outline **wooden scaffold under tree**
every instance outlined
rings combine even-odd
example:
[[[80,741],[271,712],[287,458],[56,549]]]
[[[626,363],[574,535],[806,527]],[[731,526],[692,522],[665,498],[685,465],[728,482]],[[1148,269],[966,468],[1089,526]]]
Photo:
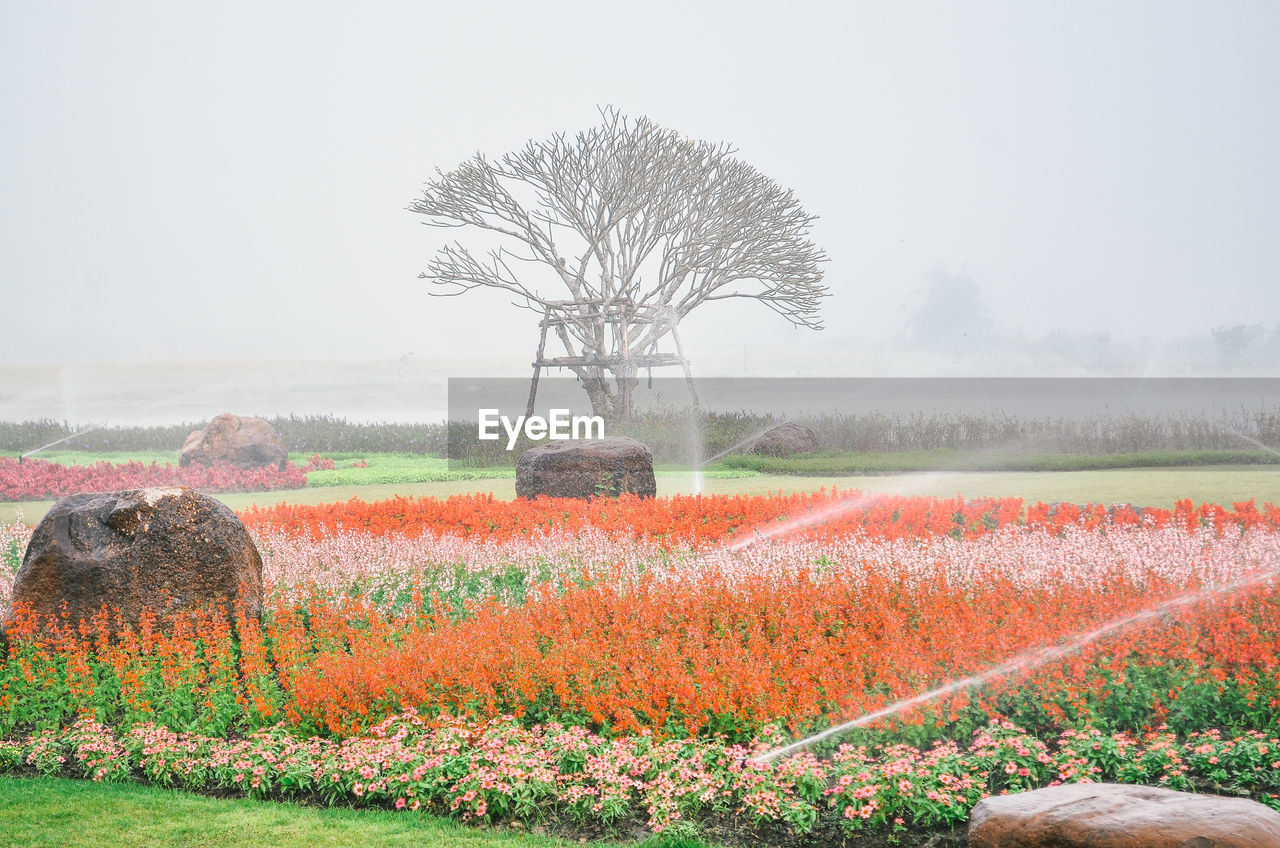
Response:
[[[653,368],[678,366],[682,369],[692,404],[696,408],[699,404],[689,362],[685,356],[676,324],[676,311],[670,306],[638,306],[625,297],[548,302],[539,325],[540,333],[526,414],[533,416],[541,369],[564,368],[572,371],[587,388],[588,394],[598,391],[610,393],[607,374],[613,374],[619,400],[616,408],[622,416],[631,415],[634,406],[633,389],[638,383],[637,374],[647,368],[650,387]],[[581,353],[554,357],[545,356],[548,331],[554,331],[568,350],[574,350],[573,336],[579,335]],[[668,332],[674,344],[675,352],[659,352],[659,343]],[[590,328],[590,333],[582,333],[582,328]]]

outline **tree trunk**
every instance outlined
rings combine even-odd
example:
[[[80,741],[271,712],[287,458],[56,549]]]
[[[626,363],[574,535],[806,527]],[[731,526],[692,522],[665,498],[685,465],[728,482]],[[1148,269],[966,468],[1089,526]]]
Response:
[[[606,423],[611,423],[617,420],[618,397],[611,389],[608,378],[603,369],[599,368],[575,368],[580,381],[590,400],[593,414],[602,417]]]

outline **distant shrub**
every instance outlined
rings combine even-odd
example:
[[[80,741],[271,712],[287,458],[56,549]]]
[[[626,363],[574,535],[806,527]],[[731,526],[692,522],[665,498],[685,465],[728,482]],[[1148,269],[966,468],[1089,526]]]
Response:
[[[445,453],[445,424],[353,423],[337,416],[282,416],[266,419],[281,436],[287,451],[294,453],[409,453],[443,457]],[[147,426],[102,426],[86,425],[74,428],[66,422],[43,419],[35,421],[0,422],[0,451],[27,452],[61,440],[58,449],[94,452],[179,451],[189,434],[206,426],[208,422]]]
[[[1229,451],[1271,449],[1280,446],[1280,409],[1241,410],[1235,412],[1149,416],[1134,414],[1026,419],[1000,413],[827,414],[794,419],[814,431],[823,450],[844,453],[895,453],[941,450],[965,452],[999,450],[1007,453],[1103,455],[1158,451]],[[506,439],[480,441],[475,422],[456,421],[432,423],[351,422],[330,414],[267,418],[291,453],[356,454],[393,453],[452,458],[476,466],[514,465],[522,451],[539,444],[520,437],[513,451],[506,450]],[[635,437],[649,446],[656,462],[688,465],[707,461],[720,454],[745,451],[753,439],[782,420],[766,413],[663,409],[642,412],[607,427],[607,435]],[[88,426],[75,429],[65,422],[43,419],[23,422],[0,422],[0,451],[27,452],[63,439],[58,449],[92,452],[123,451],[178,451],[189,434],[208,422],[158,426]]]

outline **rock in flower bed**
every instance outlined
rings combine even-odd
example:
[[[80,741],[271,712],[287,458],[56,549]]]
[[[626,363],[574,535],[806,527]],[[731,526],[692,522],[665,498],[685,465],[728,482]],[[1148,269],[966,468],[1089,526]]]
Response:
[[[75,622],[92,618],[104,606],[119,613],[120,622],[139,629],[144,609],[156,615],[155,624],[162,626],[177,612],[221,603],[228,609],[238,606],[257,616],[262,607],[262,561],[258,550],[237,515],[220,501],[183,486],[72,495],[56,502],[33,532],[20,568],[13,577],[11,605],[27,607],[34,617]],[[10,610],[0,603],[0,627],[7,627]]]
[[[1175,791],[1158,787],[1098,783],[1053,786],[1018,794],[984,799],[973,810],[968,834],[969,848],[1002,848],[1006,846],[1054,846],[1058,848],[1188,848],[1192,846],[1217,846],[1221,848],[1274,848],[1280,844],[1280,813],[1247,799]]]

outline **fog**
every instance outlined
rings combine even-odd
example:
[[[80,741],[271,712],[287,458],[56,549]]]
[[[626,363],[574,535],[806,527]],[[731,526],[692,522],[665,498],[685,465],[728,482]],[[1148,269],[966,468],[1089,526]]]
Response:
[[[828,253],[823,332],[796,329],[756,302],[706,303],[680,329],[696,376],[1266,376],[1280,373],[1280,122],[1274,90],[1280,75],[1280,6],[1270,2],[677,4],[237,3],[213,4],[13,2],[0,9],[0,303],[7,319],[0,337],[0,418],[141,419],[187,416],[233,404],[245,412],[331,411],[365,418],[438,408],[447,376],[526,376],[537,340],[536,317],[493,292],[433,299],[417,275],[446,240],[469,234],[425,227],[406,208],[429,179],[479,151],[495,158],[531,140],[589,127],[607,103],[698,139],[731,142],[742,159],[791,190],[816,221],[810,237]]]

